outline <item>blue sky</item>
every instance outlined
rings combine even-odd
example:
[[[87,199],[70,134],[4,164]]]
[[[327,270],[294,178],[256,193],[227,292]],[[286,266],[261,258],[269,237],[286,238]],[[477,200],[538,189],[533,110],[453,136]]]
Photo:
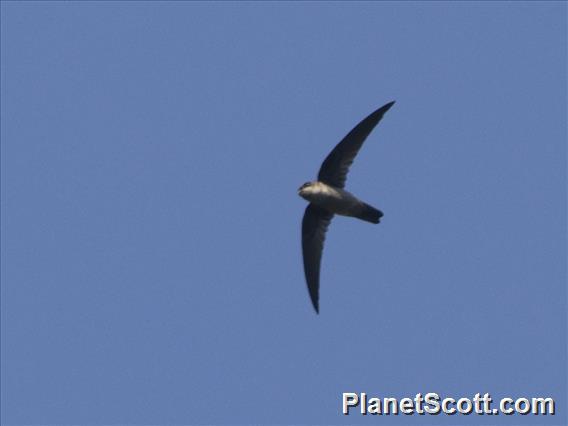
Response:
[[[1,286],[2,423],[7,424],[313,424],[566,424],[567,394],[566,187],[566,2],[301,3],[1,2]],[[305,204],[295,191],[303,182],[314,178],[325,155],[364,116],[390,100],[397,101],[367,141],[351,170],[346,188],[386,213],[379,226],[341,217],[331,222],[323,258],[319,316],[314,315],[303,278],[299,227]],[[558,401],[556,417],[487,416],[377,417],[341,414],[341,392],[365,392],[374,396],[412,397],[419,392],[459,397],[488,392],[494,397],[551,396]]]

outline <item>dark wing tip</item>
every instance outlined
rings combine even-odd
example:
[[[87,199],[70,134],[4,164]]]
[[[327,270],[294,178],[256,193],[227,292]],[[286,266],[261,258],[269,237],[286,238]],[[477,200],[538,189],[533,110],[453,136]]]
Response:
[[[388,111],[395,103],[397,101],[392,101],[386,104],[382,107],[379,109],[382,110],[384,112]]]
[[[317,287],[311,287],[309,288],[310,298],[315,311],[316,311],[316,314],[319,314],[319,278]]]
[[[391,101],[375,110],[359,123],[353,130],[357,129],[360,126],[367,127],[367,131],[365,136],[363,139],[368,135],[381,120],[384,115],[395,103],[395,101]]]

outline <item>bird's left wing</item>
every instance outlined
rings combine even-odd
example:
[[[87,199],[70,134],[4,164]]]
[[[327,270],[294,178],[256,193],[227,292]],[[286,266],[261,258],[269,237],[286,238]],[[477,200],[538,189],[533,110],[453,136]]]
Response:
[[[302,223],[302,244],[304,268],[305,276],[310,296],[314,307],[317,313],[319,313],[319,281],[321,260],[326,232],[333,215],[333,214],[324,209],[313,204],[309,204],[305,211]]]
[[[383,106],[372,113],[364,119],[349,132],[330,153],[323,162],[318,175],[318,180],[325,183],[338,188],[343,188],[345,183],[350,166],[365,140],[387,111],[394,105],[394,101]]]

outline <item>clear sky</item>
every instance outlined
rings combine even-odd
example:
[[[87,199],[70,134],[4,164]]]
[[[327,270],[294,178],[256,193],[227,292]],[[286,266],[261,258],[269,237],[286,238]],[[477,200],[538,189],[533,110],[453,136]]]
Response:
[[[7,424],[263,424],[566,424],[567,357],[566,56],[567,6],[564,2],[303,3],[1,2],[1,286],[2,423]],[[315,177],[325,156],[360,119],[392,99],[397,101],[365,143],[350,172],[347,188],[386,214],[378,226],[339,216],[330,225],[323,258],[319,317],[311,306],[302,271],[300,225],[306,202],[297,195],[297,187]],[[404,397],[429,392],[458,398],[488,392],[495,398],[547,396],[557,398],[557,416],[449,416],[377,417],[340,414],[342,392],[362,392],[381,397]]]

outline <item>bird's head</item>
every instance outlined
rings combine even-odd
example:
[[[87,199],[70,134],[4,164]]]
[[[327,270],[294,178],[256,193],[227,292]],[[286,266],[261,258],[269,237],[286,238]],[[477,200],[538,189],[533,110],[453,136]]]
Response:
[[[298,190],[298,195],[302,197],[303,198],[308,199],[309,195],[313,193],[314,191],[314,186],[315,188],[314,182],[305,182]]]

